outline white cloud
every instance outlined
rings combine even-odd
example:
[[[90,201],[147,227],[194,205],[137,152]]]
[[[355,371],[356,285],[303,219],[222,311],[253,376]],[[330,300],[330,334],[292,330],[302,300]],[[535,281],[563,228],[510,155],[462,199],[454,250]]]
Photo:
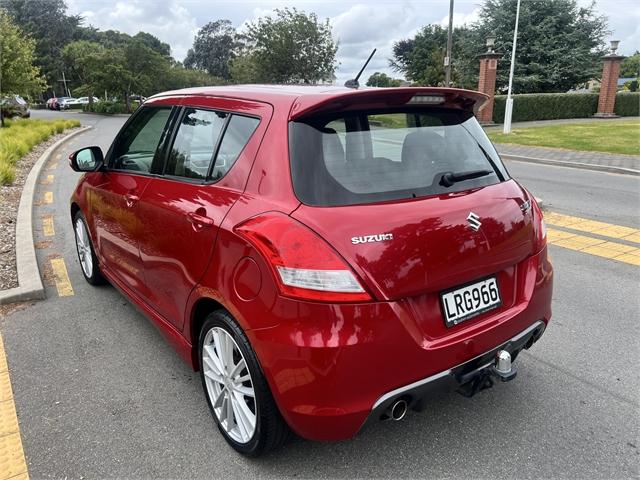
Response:
[[[355,76],[366,60],[373,49],[378,49],[360,80],[363,84],[370,74],[378,71],[397,76],[389,67],[388,60],[392,55],[392,49],[393,43],[401,39],[413,36],[417,30],[416,20],[418,16],[416,11],[411,3],[386,5],[382,8],[375,4],[356,4],[331,19],[334,37],[339,43],[337,58],[339,65],[337,75],[339,84]]]
[[[177,0],[119,0],[114,3],[96,1],[88,2],[84,0],[75,0],[68,2],[70,11],[77,12],[85,18],[85,24],[94,26],[103,30],[114,29],[133,35],[141,31],[148,32],[171,46],[172,55],[177,59],[182,60],[193,43],[193,39],[198,29],[197,21],[190,11]]]
[[[473,24],[475,22],[479,20],[480,8],[478,7],[468,13],[457,12],[456,13],[454,9],[453,19],[453,23],[454,27]],[[449,20],[449,16],[448,14],[440,20],[440,25],[444,27],[448,27]]]

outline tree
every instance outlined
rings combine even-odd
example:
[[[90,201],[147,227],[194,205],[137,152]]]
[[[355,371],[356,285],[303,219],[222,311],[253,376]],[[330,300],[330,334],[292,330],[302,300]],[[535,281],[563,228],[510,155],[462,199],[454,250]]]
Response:
[[[234,83],[242,84],[255,83],[259,81],[258,79],[260,74],[258,68],[258,62],[255,54],[248,52],[233,59],[230,66],[230,74]]]
[[[407,79],[419,85],[433,86],[442,85],[445,79],[444,60],[446,52],[447,30],[439,25],[427,25],[420,30],[414,38],[401,40],[393,44],[393,57],[389,62],[390,66],[395,70],[403,73]],[[468,57],[474,58],[474,54],[469,55],[464,51],[468,47],[470,32],[466,27],[454,28],[453,36],[452,67],[452,80],[456,86],[473,88],[476,78],[477,62],[473,61],[474,70],[470,71]]]
[[[171,57],[171,50],[169,45],[161,41],[156,37],[149,33],[140,31],[132,38],[139,40],[152,50],[164,57],[169,58]]]
[[[578,7],[575,0],[529,0],[521,2],[514,81],[514,93],[547,92],[564,92],[599,75],[601,70],[601,57],[604,52],[604,37],[608,33],[605,18],[595,13],[593,4],[583,8]],[[486,0],[481,9],[479,21],[469,27],[455,28],[453,34],[452,73],[454,85],[474,89],[477,84],[478,61],[477,55],[485,51],[485,40],[488,35],[496,36],[495,50],[503,55],[498,63],[497,86],[498,90],[507,90],[517,0]],[[399,41],[394,44],[390,65],[415,83],[425,85],[439,85],[444,81],[444,60],[447,30],[437,25],[426,25],[414,38]]]
[[[150,48],[142,40],[133,38],[121,50],[119,56],[122,58],[125,69],[125,73],[122,77],[120,84],[124,86],[125,100],[127,107],[127,111],[130,111],[130,95],[134,93],[147,96],[162,91],[164,79],[166,78],[169,67],[168,61],[158,53]]]
[[[366,83],[367,86],[384,87],[399,87],[402,82],[400,79],[395,79],[391,77],[384,73],[376,72],[370,76]]]
[[[0,8],[0,125],[4,128],[4,117],[2,109],[2,97],[8,94],[18,94],[23,95],[40,93],[46,84],[40,73],[38,67],[34,66],[35,48],[35,42],[24,34],[12,21],[10,17]]]
[[[224,83],[224,80],[210,75],[208,73],[201,70],[191,69],[186,69],[180,64],[176,64],[169,69],[163,86],[163,90],[173,90],[183,88],[203,86],[219,85]]]
[[[578,7],[575,0],[536,0],[521,2],[513,89],[515,93],[546,92],[563,92],[600,75],[602,66],[601,57],[605,52],[604,39],[608,32],[605,18],[596,14],[593,3],[586,7]],[[504,55],[498,64],[497,83],[499,89],[507,89],[516,11],[516,0],[486,0],[481,9],[479,22],[474,30],[477,54],[483,50],[483,39],[490,34],[496,34],[495,50]]]
[[[275,9],[275,16],[262,17],[247,27],[247,54],[251,56],[251,69],[245,69],[255,72],[256,77],[252,81],[272,83],[313,83],[333,77],[336,67],[335,56],[338,48],[331,35],[331,27],[328,19],[324,22],[319,22],[315,13],[307,14],[293,8]]]
[[[193,46],[187,53],[184,63],[185,67],[198,69],[206,71],[211,75],[225,79],[230,79],[230,64],[236,56],[236,52],[242,43],[242,38],[236,31],[229,20],[219,20],[209,23],[202,27],[198,32],[195,38]]]
[[[623,78],[638,78],[640,75],[640,51],[636,51],[633,55],[626,58],[622,61],[620,71],[620,76]]]
[[[447,31],[439,25],[427,25],[412,39],[397,41],[393,46],[393,58],[390,62],[390,66],[397,71],[401,72],[410,80],[420,85],[439,85],[444,79],[444,71],[443,64],[447,39]]]
[[[105,62],[105,49],[101,44],[84,40],[80,40],[67,44],[62,53],[66,64],[80,82],[80,86],[75,90],[88,94],[89,108],[92,108],[94,93],[101,89],[102,74],[101,70]]]
[[[50,86],[55,90],[60,85],[59,81],[62,77],[63,67],[62,49],[67,44],[74,40],[82,17],[66,15],[66,4],[64,0],[2,0],[2,5],[20,28],[35,40],[35,63],[41,70]]]

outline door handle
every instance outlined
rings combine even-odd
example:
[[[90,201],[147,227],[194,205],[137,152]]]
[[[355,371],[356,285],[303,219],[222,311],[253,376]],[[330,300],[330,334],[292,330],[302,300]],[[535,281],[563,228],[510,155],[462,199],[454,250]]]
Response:
[[[187,213],[188,220],[196,227],[202,228],[207,227],[212,227],[214,224],[214,220],[204,215],[199,214],[194,212]]]
[[[132,193],[129,193],[125,194],[125,201],[128,207],[131,207],[139,200],[139,196]]]

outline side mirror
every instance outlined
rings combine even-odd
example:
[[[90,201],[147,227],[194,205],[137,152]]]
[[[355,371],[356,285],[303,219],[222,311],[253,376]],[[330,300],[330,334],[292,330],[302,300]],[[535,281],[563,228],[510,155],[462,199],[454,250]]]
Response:
[[[103,166],[104,158],[101,148],[97,146],[91,146],[73,152],[69,157],[69,165],[74,171],[81,172],[93,172],[98,170]]]

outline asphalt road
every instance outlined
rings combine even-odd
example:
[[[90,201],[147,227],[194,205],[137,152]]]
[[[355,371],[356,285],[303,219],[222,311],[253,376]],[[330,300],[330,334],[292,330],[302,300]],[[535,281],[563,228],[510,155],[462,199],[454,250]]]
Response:
[[[52,256],[61,255],[65,259],[74,295],[60,298],[55,287],[47,281],[47,298],[12,314],[1,321],[25,452],[31,478],[127,477],[198,478],[296,477],[615,478],[639,478],[639,372],[640,267],[554,246],[549,249],[556,270],[553,320],[541,341],[518,357],[519,373],[516,381],[499,385],[470,399],[454,394],[438,397],[423,414],[410,412],[403,421],[373,424],[349,442],[316,443],[295,439],[279,451],[258,460],[245,459],[228,448],[214,426],[197,376],[182,362],[153,326],[110,286],[94,288],[85,283],[77,261],[67,203],[78,176],[67,167],[65,157],[74,148],[95,144],[106,149],[125,118],[75,115],[95,127],[65,146],[51,185],[42,185],[40,195],[52,190],[54,202],[36,207],[35,221],[43,215],[54,214],[55,235],[50,245],[38,250],[42,270]],[[514,162],[508,164],[509,171],[555,212],[639,228],[640,178]],[[36,112],[35,116],[65,115],[54,112]]]

